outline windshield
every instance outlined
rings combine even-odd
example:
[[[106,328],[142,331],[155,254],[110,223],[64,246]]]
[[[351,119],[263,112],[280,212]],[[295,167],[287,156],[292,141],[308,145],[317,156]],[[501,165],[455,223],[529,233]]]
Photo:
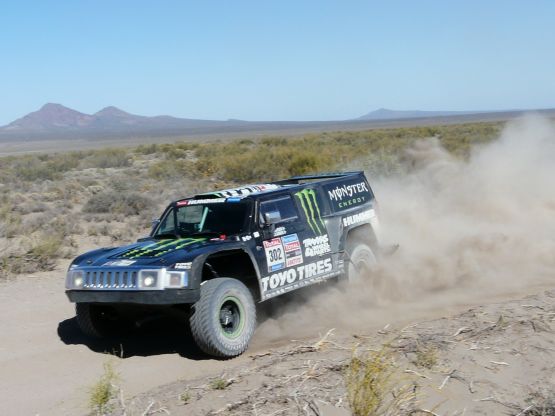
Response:
[[[250,203],[246,202],[228,203],[205,203],[186,205],[176,206],[167,211],[161,221],[153,236],[166,238],[172,236],[179,237],[204,234],[225,235],[232,235],[240,233],[244,231],[246,227]]]

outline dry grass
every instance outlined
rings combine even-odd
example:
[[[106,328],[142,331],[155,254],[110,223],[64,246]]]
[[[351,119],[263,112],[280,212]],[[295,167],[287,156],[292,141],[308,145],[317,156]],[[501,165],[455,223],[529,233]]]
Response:
[[[223,390],[229,385],[228,381],[225,380],[221,378],[216,378],[212,380],[211,380],[209,384],[209,385],[212,390]]]
[[[182,393],[179,395],[179,400],[184,404],[185,404],[189,403],[192,398],[191,394],[187,391]]]
[[[410,409],[414,406],[416,398],[412,384],[407,383],[405,378],[397,366],[395,360],[395,355],[387,345],[378,351],[371,351],[364,353],[354,353],[346,370],[345,381],[349,405],[354,416],[396,416],[410,413]]]
[[[529,405],[526,411],[523,415],[532,416],[555,416],[555,393],[551,392],[538,392],[531,394],[527,401]]]
[[[91,386],[89,393],[89,407],[94,414],[99,415],[103,415],[109,412],[112,409],[111,402],[116,397],[119,390],[115,383],[119,381],[119,376],[113,368],[113,364],[109,361],[104,363],[104,371],[101,377],[95,384]]]
[[[431,345],[424,346],[418,344],[413,363],[416,366],[420,368],[432,369],[438,362],[438,350],[435,346]]]

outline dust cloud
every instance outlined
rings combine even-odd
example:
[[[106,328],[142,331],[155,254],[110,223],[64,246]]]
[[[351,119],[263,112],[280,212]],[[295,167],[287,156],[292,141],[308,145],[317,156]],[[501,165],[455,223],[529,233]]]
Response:
[[[255,338],[255,344],[294,338],[315,336],[329,328],[359,332],[389,324],[408,322],[412,319],[441,316],[459,308],[540,291],[544,288],[555,286],[555,126],[552,121],[536,116],[527,116],[507,124],[498,140],[475,149],[468,160],[459,160],[448,154],[436,139],[421,140],[408,150],[404,162],[404,174],[386,178],[369,178],[379,201],[381,243],[385,245],[397,243],[400,247],[394,254],[383,257],[370,277],[348,286],[346,290],[327,284],[325,290],[311,290],[291,296],[284,308],[274,307],[275,313],[262,322]]]

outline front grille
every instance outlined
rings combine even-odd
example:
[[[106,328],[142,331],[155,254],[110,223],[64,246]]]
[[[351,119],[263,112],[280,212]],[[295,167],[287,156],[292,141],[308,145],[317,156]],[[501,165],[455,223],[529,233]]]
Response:
[[[84,280],[83,289],[117,290],[136,289],[137,287],[137,280],[138,272],[133,270],[117,269],[107,269],[104,268],[100,269],[86,269],[84,272]]]

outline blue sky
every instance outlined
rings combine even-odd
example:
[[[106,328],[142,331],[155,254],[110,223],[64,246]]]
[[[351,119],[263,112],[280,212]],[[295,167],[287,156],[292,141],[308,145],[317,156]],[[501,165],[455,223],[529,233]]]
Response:
[[[105,106],[114,105],[133,113],[148,115],[169,114],[182,117],[211,119],[286,120],[321,120],[353,118],[377,108],[436,110],[476,110],[555,107],[555,1],[424,1],[165,1],[22,1],[3,3],[0,15],[0,126],[35,109],[47,102],[57,102],[90,114]]]

